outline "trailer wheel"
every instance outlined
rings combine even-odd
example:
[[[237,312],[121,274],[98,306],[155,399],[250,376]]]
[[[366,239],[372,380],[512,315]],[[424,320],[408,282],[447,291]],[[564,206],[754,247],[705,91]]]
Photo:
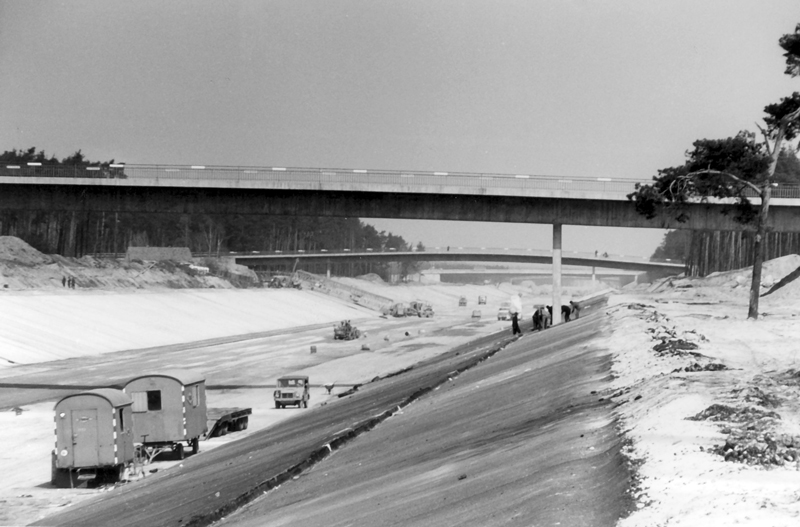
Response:
[[[111,469],[111,479],[110,483],[117,483],[123,481],[125,478],[125,464],[121,464]]]
[[[182,443],[177,443],[174,449],[177,459],[181,460],[185,459],[185,456],[184,447]]]
[[[229,423],[225,423],[220,426],[218,436],[223,436],[227,434],[229,430]]]
[[[248,428],[249,422],[249,418],[246,416],[241,419],[241,430],[245,430]]]
[[[197,454],[199,451],[199,439],[200,438],[196,437],[191,440],[192,454]]]
[[[55,451],[51,451],[51,484],[56,485],[57,477],[58,473],[58,469],[56,465],[56,455]]]

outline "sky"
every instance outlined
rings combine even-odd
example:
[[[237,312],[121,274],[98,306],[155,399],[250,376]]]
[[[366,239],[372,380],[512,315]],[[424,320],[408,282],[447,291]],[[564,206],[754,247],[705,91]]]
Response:
[[[785,63],[777,40],[800,22],[800,4],[795,0],[724,0],[643,2],[639,0],[496,0],[492,1],[418,0],[151,1],[85,0],[0,1],[0,149],[37,147],[62,159],[79,149],[90,159],[131,163],[386,169],[649,179],[660,168],[681,164],[694,139],[730,137],[743,129],[755,130],[764,106],[800,90],[800,81],[784,75]],[[547,249],[552,244],[551,226],[370,219],[366,222],[427,246],[505,247]],[[563,249],[649,256],[663,238],[663,230],[564,226]]]

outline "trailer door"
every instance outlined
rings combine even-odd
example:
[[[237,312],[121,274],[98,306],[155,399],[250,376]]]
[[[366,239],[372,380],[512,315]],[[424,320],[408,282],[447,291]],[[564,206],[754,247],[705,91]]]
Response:
[[[77,409],[71,411],[72,423],[72,444],[74,467],[78,468],[83,467],[94,467],[99,465],[99,441],[98,432],[97,409]]]

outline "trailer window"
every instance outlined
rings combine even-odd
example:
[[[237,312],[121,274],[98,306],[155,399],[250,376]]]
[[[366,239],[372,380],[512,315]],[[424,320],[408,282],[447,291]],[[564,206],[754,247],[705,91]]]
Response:
[[[197,407],[199,403],[200,392],[199,388],[199,384],[195,384],[197,385],[192,386],[191,398],[191,402],[193,407]]]
[[[156,411],[162,409],[161,396],[161,390],[154,390],[152,391],[147,391],[147,411]]]

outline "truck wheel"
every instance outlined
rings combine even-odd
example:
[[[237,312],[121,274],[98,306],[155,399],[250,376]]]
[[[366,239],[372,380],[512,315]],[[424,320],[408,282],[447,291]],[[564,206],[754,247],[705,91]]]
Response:
[[[223,436],[227,434],[229,429],[229,424],[227,423],[223,423],[225,424],[221,425],[218,435],[219,436]]]
[[[245,416],[245,417],[241,419],[241,428],[242,430],[246,430],[248,428],[249,422],[249,418]]]
[[[281,408],[281,404],[280,403],[276,401],[275,403],[275,407],[276,409],[280,409]]]
[[[181,460],[185,459],[185,456],[184,447],[182,443],[178,443],[174,448],[176,455],[179,460]]]
[[[199,438],[196,437],[191,440],[192,452],[193,454],[197,454],[199,451]]]
[[[125,465],[121,464],[111,469],[112,470],[109,483],[117,483],[123,481],[125,474]]]

